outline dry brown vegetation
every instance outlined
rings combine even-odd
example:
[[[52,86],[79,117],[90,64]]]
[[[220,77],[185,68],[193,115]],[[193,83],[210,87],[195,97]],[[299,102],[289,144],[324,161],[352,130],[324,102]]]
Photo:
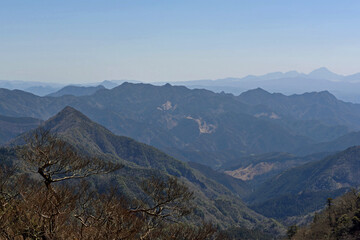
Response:
[[[182,222],[182,217],[190,214],[191,208],[192,193],[175,178],[171,177],[164,179],[154,177],[143,182],[142,188],[147,197],[145,200],[137,200],[131,203],[123,199],[116,189],[101,194],[94,190],[85,178],[91,175],[102,174],[115,171],[121,167],[120,165],[103,161],[101,159],[85,157],[78,154],[68,145],[46,131],[37,131],[27,142],[26,146],[21,150],[19,155],[32,174],[20,173],[16,169],[3,166],[0,169],[0,239],[214,239],[219,237],[211,224],[204,224],[196,226]],[[80,178],[82,181],[73,181]]]

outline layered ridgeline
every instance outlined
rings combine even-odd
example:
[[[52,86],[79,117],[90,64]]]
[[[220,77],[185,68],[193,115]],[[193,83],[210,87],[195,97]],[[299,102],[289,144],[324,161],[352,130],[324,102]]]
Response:
[[[99,90],[104,89],[106,88],[102,85],[94,86],[87,86],[89,87],[82,86],[78,86],[68,85],[70,86],[66,86],[59,90],[53,93],[47,95],[47,96],[54,97],[58,97],[66,95],[80,96],[84,96],[91,95],[98,91]]]
[[[68,142],[81,152],[93,156],[98,156],[105,159],[121,163],[126,166],[115,174],[103,177],[95,184],[101,189],[104,185],[114,184],[129,198],[136,198],[141,196],[142,191],[138,184],[140,183],[143,178],[149,177],[154,175],[159,176],[171,175],[177,177],[186,184],[195,195],[195,206],[194,217],[199,221],[204,220],[209,221],[224,228],[232,226],[238,227],[255,229],[260,228],[268,232],[277,233],[281,231],[281,227],[275,222],[264,217],[251,210],[242,202],[237,194],[231,191],[226,187],[228,180],[221,181],[219,177],[211,179],[211,176],[206,176],[185,163],[175,159],[149,145],[144,144],[127,137],[123,137],[112,134],[110,131],[98,124],[93,122],[83,114],[71,107],[66,107],[60,112],[45,122],[42,127],[49,130]],[[237,189],[241,192],[246,191],[246,184],[240,181],[234,181],[232,190]],[[23,140],[19,138],[13,141],[13,144]]]
[[[250,89],[260,87],[272,92],[281,92],[287,94],[298,94],[313,91],[322,91],[327,90],[334,94],[342,100],[359,103],[360,99],[358,93],[360,90],[360,73],[345,76],[334,73],[323,67],[313,71],[308,74],[301,73],[296,71],[282,72],[273,72],[260,76],[250,75],[243,78],[229,78],[213,80],[200,80],[176,82],[171,83],[177,85],[186,86],[190,88],[199,88],[206,89],[217,92],[223,91],[235,94],[239,94]],[[0,80],[0,88],[15,89],[23,90],[32,93],[36,95],[43,96],[56,91],[60,89],[64,85],[42,82],[16,81],[8,81]],[[95,83],[88,83],[83,85],[91,86],[95,86],[100,84],[109,89],[122,84],[124,80],[104,80],[106,81]],[[133,83],[139,83],[139,81],[135,81],[125,80]],[[166,82],[153,84],[165,84]]]
[[[274,72],[259,76],[250,75],[243,78],[229,78],[214,80],[201,80],[178,82],[174,82],[175,85],[183,85],[192,88],[202,88],[218,92],[224,91],[239,94],[242,92],[259,87],[272,92],[279,92],[287,94],[300,94],[306,92],[327,90],[334,94],[342,100],[359,103],[360,99],[358,93],[360,89],[360,74],[358,73],[346,76],[334,73],[323,67],[315,70],[308,74],[300,73],[296,71],[282,72]]]
[[[191,90],[184,87],[175,87],[168,84],[163,86],[155,86],[147,84],[135,84],[125,83],[111,90],[103,89],[89,96],[40,97],[17,90],[11,91],[4,89],[0,89],[0,113],[9,116],[27,116],[46,119],[55,114],[67,105],[75,107],[95,121],[103,125],[116,134],[132,137],[137,140],[154,146],[182,160],[194,161],[212,166],[218,166],[225,162],[250,154],[272,152],[295,152],[300,148],[306,148],[318,142],[337,138],[360,126],[355,126],[360,116],[360,105],[341,102],[334,98],[330,97],[334,104],[325,108],[334,113],[324,118],[325,114],[308,114],[306,118],[301,114],[295,114],[288,109],[288,113],[280,107],[276,108],[259,103],[253,104],[245,101],[243,97],[235,97],[230,94],[219,94],[204,90]],[[317,105],[317,101],[322,102],[329,98],[328,94],[314,93],[317,97],[313,105]],[[284,99],[284,103],[273,103],[278,105],[287,104],[288,99]],[[305,93],[304,98],[310,97]]]
[[[24,132],[28,131],[37,127],[41,124],[41,120],[28,117],[13,117],[1,116],[0,114],[0,145],[5,143]]]
[[[297,216],[306,214],[320,209],[324,207],[326,203],[326,199],[330,197],[334,198],[338,196],[351,188],[357,188],[360,184],[360,146],[348,148],[344,151],[328,156],[321,160],[308,163],[285,171],[265,182],[254,192],[248,197],[248,201],[253,205],[252,208],[268,216],[282,219],[292,216]]]
[[[347,103],[337,99],[330,93],[326,91],[306,93],[304,94],[287,96],[279,93],[272,94],[261,89],[257,89],[244,92],[237,97],[241,101],[251,105],[262,105],[266,106],[278,114],[291,117],[297,120],[318,120],[330,126],[345,126],[349,127],[353,130],[359,129],[360,109],[358,104]]]
[[[12,90],[16,89],[24,91],[40,96],[44,96],[52,94],[59,91],[63,88],[64,89],[69,89],[65,85],[60,83],[46,82],[27,81],[15,80],[0,80],[0,88],[4,88]],[[105,80],[101,82],[90,83],[86,83],[78,86],[83,87],[91,89],[93,86],[97,86],[101,85],[108,89],[113,88],[125,82],[140,83],[140,81],[132,80]],[[72,84],[67,86],[71,86],[70,89],[72,89]]]

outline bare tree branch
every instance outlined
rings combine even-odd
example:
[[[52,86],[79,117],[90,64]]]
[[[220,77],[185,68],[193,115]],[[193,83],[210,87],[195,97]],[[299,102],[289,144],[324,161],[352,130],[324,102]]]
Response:
[[[53,135],[48,131],[41,129],[35,131],[32,136],[28,137],[26,140],[27,143],[20,152],[20,158],[26,162],[28,166],[37,172],[42,177],[47,188],[49,188],[52,183],[73,179],[85,178],[93,175],[110,173],[117,170],[123,166],[111,162],[107,162],[95,157],[87,157],[79,155],[69,144]]]

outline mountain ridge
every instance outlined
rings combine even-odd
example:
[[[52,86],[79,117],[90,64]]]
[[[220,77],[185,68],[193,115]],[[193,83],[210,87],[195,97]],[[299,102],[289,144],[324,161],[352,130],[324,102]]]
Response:
[[[359,129],[360,125],[357,124],[360,122],[360,109],[358,104],[348,103],[339,100],[333,95],[327,91],[315,92],[309,92],[302,94],[295,94],[288,96],[278,93],[274,93],[272,94],[262,89],[263,90],[251,90],[243,93],[238,96],[239,101],[252,105],[264,105],[279,114],[288,115],[297,119],[306,120],[318,119],[329,125],[343,125],[348,126],[355,130]]]
[[[134,186],[134,179],[155,174],[160,175],[172,175],[178,177],[188,185],[195,193],[199,207],[198,214],[204,214],[207,220],[216,222],[223,226],[227,226],[237,223],[244,227],[254,227],[261,223],[269,227],[275,223],[248,209],[236,194],[234,194],[224,185],[208,178],[197,170],[191,168],[185,163],[175,159],[160,151],[155,148],[139,142],[127,137],[117,136],[102,126],[93,122],[84,114],[71,107],[67,106],[57,114],[43,123],[42,128],[46,129],[68,142],[81,152],[87,154],[122,163],[126,166],[122,171],[123,176],[109,176],[112,182],[116,181],[123,186],[122,189],[127,189],[130,195],[136,195],[138,187]],[[220,204],[231,204],[225,208]],[[240,181],[235,180],[231,184],[236,184]],[[244,187],[244,185],[239,185],[239,187]]]
[[[125,83],[110,90],[104,89],[88,96],[40,97],[17,90],[11,91],[0,88],[0,114],[11,116],[26,116],[46,119],[52,116],[68,105],[78,109],[91,119],[106,127],[116,134],[127,136],[158,148],[185,161],[194,161],[216,167],[226,161],[250,154],[256,154],[268,152],[291,152],[314,143],[320,142],[325,138],[334,139],[348,133],[351,128],[359,127],[360,112],[360,105],[343,103],[325,92],[320,94],[295,96],[288,97],[280,94],[271,94],[259,89],[257,91],[266,95],[265,101],[253,106],[240,97],[229,94],[220,94],[205,90],[192,90],[185,87],[172,86],[168,84],[163,86],[155,86],[148,84],[140,84]],[[329,102],[333,102],[331,106],[318,113],[318,109]],[[316,104],[312,101],[319,96]],[[271,101],[275,102],[270,106]]]
[[[310,212],[320,210],[325,204],[327,198],[334,198],[342,194],[352,188],[357,188],[360,184],[360,146],[355,146],[328,156],[320,160],[310,162],[287,170],[270,179],[265,182],[251,194],[247,200],[252,203],[252,208],[259,212],[267,213],[266,216],[271,217],[288,217],[293,216],[290,214],[299,215],[304,215]]]
[[[59,97],[64,95],[83,96],[91,95],[100,90],[104,89],[106,88],[102,85],[85,87],[83,86],[68,85],[53,93],[46,95],[49,97]]]

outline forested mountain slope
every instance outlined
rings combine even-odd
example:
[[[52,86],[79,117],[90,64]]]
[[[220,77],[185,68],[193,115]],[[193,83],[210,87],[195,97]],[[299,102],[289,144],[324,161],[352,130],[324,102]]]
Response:
[[[278,217],[287,217],[292,215],[302,215],[312,211],[318,210],[324,206],[326,199],[330,197],[334,198],[351,188],[357,188],[360,184],[360,146],[355,146],[333,155],[328,156],[321,160],[312,162],[296,167],[290,169],[281,173],[262,184],[248,199],[253,205],[253,208],[267,216]]]
[[[4,89],[0,89],[0,113],[9,116],[26,116],[46,119],[55,114],[68,105],[78,109],[94,121],[106,127],[116,134],[131,137],[137,140],[156,147],[182,160],[202,163],[214,167],[218,167],[225,162],[235,160],[245,155],[272,152],[296,152],[300,149],[308,147],[325,139],[334,139],[347,133],[360,118],[360,105],[343,103],[327,93],[307,94],[292,97],[280,96],[281,100],[268,100],[271,105],[258,104],[243,102],[242,96],[236,97],[230,94],[219,94],[204,90],[191,90],[184,87],[167,85],[161,86],[155,86],[148,84],[138,84],[125,83],[110,90],[102,89],[89,96],[40,97],[24,92],[16,90],[12,91]],[[260,91],[261,96],[269,95]]]
[[[0,145],[5,143],[18,135],[37,127],[41,124],[41,120],[28,117],[13,117],[1,116],[0,114]]]
[[[346,126],[354,130],[360,129],[360,105],[346,102],[336,99],[336,97],[327,91],[298,94],[287,96],[280,93],[274,93],[272,94],[262,89],[258,88],[259,89],[250,90],[239,95],[238,97],[239,101],[252,105],[263,105],[268,107],[280,115],[286,115],[298,120],[319,120],[324,123],[333,126],[339,125]]]
[[[236,193],[230,191],[224,182],[219,179],[212,179],[192,168],[187,164],[175,159],[152,147],[129,138],[115,135],[105,128],[93,122],[83,114],[70,107],[66,107],[59,113],[45,122],[42,127],[49,130],[68,142],[81,152],[93,156],[98,156],[102,158],[124,164],[126,166],[115,175],[111,175],[96,183],[99,186],[106,184],[116,184],[127,196],[138,197],[141,191],[138,185],[142,179],[153,175],[160,176],[170,175],[180,178],[195,194],[196,209],[195,215],[199,220],[202,219],[218,224],[223,227],[233,226],[251,228],[257,228],[260,226],[265,226],[266,231],[276,233],[282,228],[274,222],[247,208]],[[240,189],[247,185],[238,180],[234,179],[233,187]],[[17,138],[12,144],[20,143],[23,138]]]

